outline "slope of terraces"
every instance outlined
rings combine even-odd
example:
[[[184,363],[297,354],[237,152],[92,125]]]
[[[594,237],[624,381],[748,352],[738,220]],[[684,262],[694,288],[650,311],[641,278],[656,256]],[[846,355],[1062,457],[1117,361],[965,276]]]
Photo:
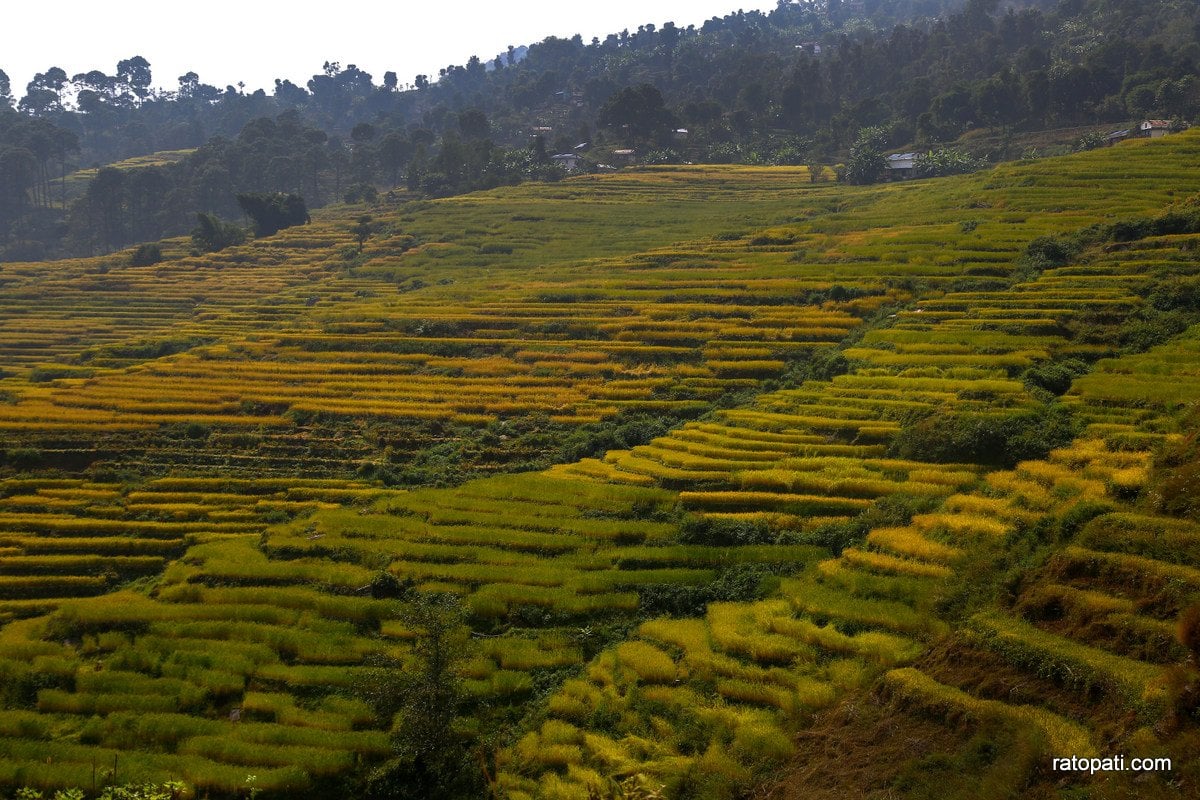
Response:
[[[0,785],[86,786],[95,765],[119,761],[117,780],[181,778],[201,794],[236,796],[250,773],[263,792],[329,794],[390,753],[393,719],[366,689],[385,671],[411,669],[421,634],[405,621],[414,596],[453,597],[472,636],[456,669],[463,697],[458,734],[489,752],[497,792],[511,798],[728,797],[799,763],[809,751],[796,733],[866,697],[915,718],[950,719],[950,743],[993,731],[996,746],[1021,757],[963,761],[996,797],[1048,782],[1046,756],[1173,746],[1154,726],[1171,705],[1166,671],[1186,656],[1173,639],[1174,618],[1195,600],[1193,526],[1138,507],[1156,447],[1179,437],[1184,412],[1200,393],[1190,306],[1157,307],[1168,288],[1196,277],[1195,234],[1145,238],[1130,246],[1091,249],[1070,264],[1037,270],[1017,259],[1034,237],[1158,210],[1200,186],[1192,164],[1200,138],[1189,135],[1122,149],[1119,181],[1109,152],[999,168],[983,175],[862,190],[794,188],[795,172],[711,168],[656,170],[476,196],[391,212],[406,233],[384,236],[348,267],[336,221],[254,244],[227,258],[311,249],[317,277],[301,277],[311,260],[280,253],[271,292],[212,282],[211,317],[146,315],[146,330],[113,326],[113,342],[181,336],[187,350],[158,354],[114,347],[86,359],[64,324],[44,323],[39,356],[10,364],[7,460],[34,460],[23,448],[57,436],[64,452],[111,428],[161,438],[164,422],[202,426],[197,437],[247,434],[246,450],[323,429],[341,448],[373,406],[420,431],[410,400],[435,417],[480,427],[553,412],[567,426],[608,418],[623,406],[676,409],[790,374],[812,376],[707,414],[647,443],[532,473],[498,475],[449,488],[397,492],[349,480],[246,477],[230,452],[204,451],[226,473],[143,481],[125,475],[9,478],[0,499]],[[969,658],[1055,689],[1044,697],[956,666]],[[596,217],[630,238],[589,245],[564,228]],[[514,373],[529,374],[527,406],[499,409],[496,388]],[[856,789],[920,792],[920,782],[879,784],[882,767]],[[10,286],[53,278],[22,266],[4,274]],[[158,269],[201,272],[222,258],[169,262]],[[14,341],[31,334],[42,309],[9,328]],[[255,401],[221,408],[216,396],[245,389]],[[258,467],[302,473],[305,454]],[[834,344],[840,354],[811,360],[788,355]],[[153,271],[129,295],[153,299]],[[624,347],[655,349],[622,362]],[[96,320],[113,313],[101,291]]]

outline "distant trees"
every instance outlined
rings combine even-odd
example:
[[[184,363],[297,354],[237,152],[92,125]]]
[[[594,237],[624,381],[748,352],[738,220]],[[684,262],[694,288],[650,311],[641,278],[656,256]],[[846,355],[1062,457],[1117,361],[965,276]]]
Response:
[[[21,238],[22,253],[89,252],[188,231],[197,211],[231,218],[238,214],[237,193],[302,194],[310,208],[404,181],[411,191],[437,197],[531,179],[560,179],[561,171],[547,169],[546,156],[581,143],[632,146],[662,162],[848,163],[843,178],[872,181],[880,164],[871,150],[947,143],[975,126],[1016,130],[1055,126],[1120,123],[1141,115],[1188,120],[1200,116],[1200,69],[1191,38],[1177,33],[1196,30],[1195,4],[1114,0],[1024,3],[1004,11],[992,0],[897,0],[848,3],[808,0],[780,3],[771,12],[739,12],[692,27],[648,25],[586,43],[580,37],[555,38],[503,54],[493,71],[480,59],[440,70],[437,82],[418,74],[411,92],[390,72],[379,83],[357,66],[328,61],[309,81],[276,80],[270,92],[206,85],[194,71],[180,75],[176,91],[154,90],[150,62],[139,56],[69,77],[59,66],[34,75],[14,110],[12,87],[0,74],[0,167],[9,180],[0,189],[0,251]],[[95,233],[88,222],[114,198],[88,197],[82,213],[52,210],[73,199],[50,179],[63,176],[71,160],[90,167],[156,151],[195,148],[193,156],[160,168],[171,186],[154,206],[125,195],[119,224]],[[887,141],[855,146],[858,131],[876,126],[892,132]],[[1080,51],[1067,34],[1085,29],[1092,43]],[[31,120],[47,126],[44,136],[30,136]],[[542,146],[529,150],[531,132],[541,135]],[[680,124],[689,129],[686,139],[670,135]],[[112,180],[106,189],[127,191]]]
[[[26,95],[20,100],[19,109],[24,112],[34,115],[47,115],[63,111],[62,95],[67,82],[67,74],[60,67],[52,67],[44,73],[37,73],[27,86]]]
[[[191,235],[193,245],[202,252],[214,252],[243,243],[246,237],[245,232],[240,228],[232,224],[225,222],[213,215],[200,212],[197,216],[197,224]]]
[[[297,194],[285,193],[263,193],[241,193],[236,196],[237,202],[247,216],[251,218],[256,237],[270,236],[282,229],[310,222],[309,214],[303,197]]]
[[[78,140],[75,134],[57,126],[45,119],[25,116],[16,112],[0,97],[0,261],[10,258],[33,259],[46,257],[63,237],[62,214],[63,196],[56,182],[64,173],[67,157],[78,149]],[[0,95],[5,87],[0,84]]]
[[[458,122],[459,130],[463,137],[469,139],[482,139],[487,137],[491,131],[490,123],[485,113],[475,107],[459,113]]]
[[[613,129],[627,130],[633,137],[640,139],[654,139],[674,124],[674,117],[667,109],[661,92],[651,84],[642,84],[635,87],[626,87],[613,94],[600,109],[598,121],[601,126]]]
[[[131,256],[130,265],[136,267],[141,267],[154,265],[162,261],[163,257],[160,245],[156,243],[147,243],[139,246]]]

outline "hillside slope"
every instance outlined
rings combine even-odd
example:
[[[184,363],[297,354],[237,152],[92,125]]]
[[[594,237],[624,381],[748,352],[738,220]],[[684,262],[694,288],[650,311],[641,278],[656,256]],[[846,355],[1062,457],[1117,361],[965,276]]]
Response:
[[[112,259],[5,267],[5,453],[12,475],[0,484],[0,678],[0,784],[87,787],[94,765],[114,763],[113,781],[182,778],[198,792],[233,797],[252,785],[268,794],[383,796],[434,789],[480,771],[504,797],[732,797],[820,753],[795,737],[823,710],[858,697],[894,704],[894,714],[951,716],[951,729],[930,739],[948,747],[964,791],[997,797],[1055,785],[1048,756],[1176,747],[1195,724],[1186,709],[1164,726],[1172,695],[1163,669],[1184,662],[1171,624],[1195,598],[1189,524],[1135,505],[1157,447],[1180,437],[1184,412],[1200,391],[1195,369],[1195,245],[1194,214],[1200,136],[1188,134],[1060,159],[1005,165],[975,176],[856,189],[811,183],[794,169],[662,168],[375,211],[380,228],[360,256],[338,214],[208,259],[182,258],[141,270]],[[376,689],[397,674],[419,674],[443,631],[458,631],[457,712],[445,735],[473,755],[435,770],[411,751],[412,712]],[[500,474],[445,488],[389,491],[342,468],[350,448],[415,465],[404,445],[450,432],[474,445],[441,453],[452,464],[492,462]],[[587,428],[604,454],[516,475],[522,447]],[[919,796],[949,786],[915,767],[900,781],[882,759],[853,789]],[[445,630],[420,611],[432,596],[458,611]],[[1011,693],[1027,670],[1054,691]],[[641,433],[621,429],[623,409],[640,414]],[[80,340],[81,329],[107,332],[104,344]],[[88,471],[45,472],[95,458]]]

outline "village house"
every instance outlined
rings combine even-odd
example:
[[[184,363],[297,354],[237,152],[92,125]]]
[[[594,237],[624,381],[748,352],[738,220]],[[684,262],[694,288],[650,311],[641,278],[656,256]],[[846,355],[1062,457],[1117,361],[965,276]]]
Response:
[[[889,155],[886,160],[886,167],[894,177],[907,178],[912,174],[918,154],[916,153],[904,153]]]
[[[1139,136],[1143,138],[1160,138],[1171,132],[1171,122],[1168,120],[1145,120],[1138,127]]]
[[[552,161],[569,172],[573,172],[577,171],[581,168],[583,161],[582,156],[577,153],[565,153],[552,156]]]

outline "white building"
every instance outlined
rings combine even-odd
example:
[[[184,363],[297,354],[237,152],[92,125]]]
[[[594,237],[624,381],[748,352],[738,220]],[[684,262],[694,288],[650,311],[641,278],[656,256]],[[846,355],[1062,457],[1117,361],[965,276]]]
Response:
[[[566,153],[552,156],[552,161],[570,172],[578,171],[581,168],[583,161],[582,157],[577,153]]]
[[[1146,120],[1139,124],[1138,128],[1140,136],[1144,138],[1160,138],[1171,132],[1171,123],[1167,120]]]
[[[905,153],[901,154],[894,154],[887,157],[886,163],[887,169],[891,170],[902,177],[910,175],[915,165],[915,161],[918,157],[918,153]]]

